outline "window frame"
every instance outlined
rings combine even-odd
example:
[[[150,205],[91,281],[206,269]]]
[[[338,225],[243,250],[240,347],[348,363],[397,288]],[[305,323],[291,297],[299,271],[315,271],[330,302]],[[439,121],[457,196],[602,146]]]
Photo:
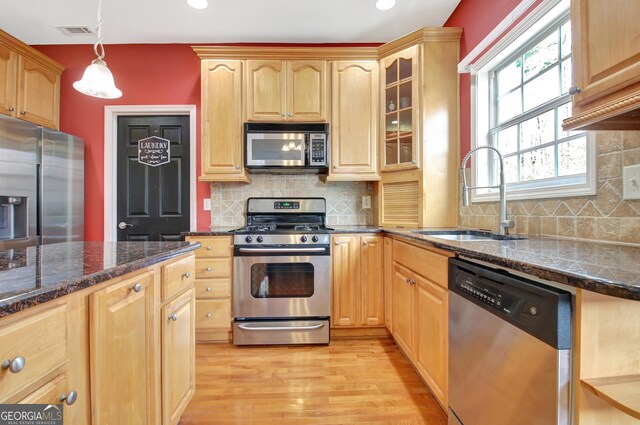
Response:
[[[497,73],[554,32],[570,20],[568,0],[547,0],[530,13],[529,19],[525,19],[510,31],[470,67],[471,77],[471,142],[472,148],[483,145],[494,146],[494,135],[500,131],[519,124],[549,111],[554,111],[554,141],[505,155],[511,157],[553,145],[556,152],[556,167],[558,166],[557,152],[559,144],[586,136],[586,174],[557,177],[507,184],[507,200],[519,200],[592,195],[596,193],[596,156],[594,135],[589,132],[571,135],[559,139],[557,131],[558,107],[571,102],[571,96],[568,92],[560,95],[502,123],[498,123],[497,115]],[[498,173],[496,169],[491,170],[491,162],[495,163],[495,154],[488,150],[480,150],[471,160],[471,186],[490,186],[498,184]],[[522,90],[525,84],[543,76],[547,72],[561,72],[563,62],[573,57],[572,53],[562,57],[552,65],[525,80],[523,75],[517,90]],[[490,202],[499,200],[498,189],[471,190],[471,201],[476,202]],[[523,93],[521,101],[525,102]]]

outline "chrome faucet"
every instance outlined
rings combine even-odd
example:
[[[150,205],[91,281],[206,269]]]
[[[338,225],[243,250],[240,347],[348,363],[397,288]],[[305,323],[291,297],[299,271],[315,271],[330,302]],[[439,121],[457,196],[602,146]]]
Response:
[[[469,206],[469,190],[478,189],[499,189],[500,198],[499,225],[499,235],[508,235],[508,229],[514,227],[514,222],[507,217],[506,194],[506,186],[504,176],[504,165],[502,156],[498,149],[491,146],[485,145],[483,146],[479,146],[469,151],[462,160],[461,170],[463,181],[462,194],[463,206]],[[466,179],[465,168],[467,162],[471,155],[481,149],[489,149],[495,151],[498,155],[500,167],[499,174],[500,181],[498,186],[480,186],[468,187]]]

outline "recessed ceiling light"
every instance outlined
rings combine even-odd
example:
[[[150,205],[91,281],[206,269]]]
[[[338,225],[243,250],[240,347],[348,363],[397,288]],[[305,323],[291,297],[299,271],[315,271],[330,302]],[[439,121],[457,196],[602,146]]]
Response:
[[[377,9],[382,10],[388,10],[394,7],[396,3],[396,0],[376,0],[375,5]]]
[[[208,6],[208,0],[187,0],[187,2],[192,8],[199,9],[206,9]]]

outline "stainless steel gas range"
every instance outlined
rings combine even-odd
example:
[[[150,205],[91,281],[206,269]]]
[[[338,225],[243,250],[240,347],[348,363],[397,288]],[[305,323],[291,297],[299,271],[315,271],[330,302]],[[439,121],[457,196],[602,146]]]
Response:
[[[330,230],[325,226],[326,216],[326,202],[324,198],[249,198],[247,202],[247,226],[234,232],[234,311],[233,340],[235,345],[292,344],[328,344],[331,303],[330,254]]]

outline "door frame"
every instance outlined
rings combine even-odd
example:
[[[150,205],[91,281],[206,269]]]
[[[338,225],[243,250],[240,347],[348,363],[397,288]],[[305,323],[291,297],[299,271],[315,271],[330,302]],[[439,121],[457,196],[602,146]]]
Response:
[[[117,221],[117,124],[119,116],[170,115],[190,116],[190,169],[189,178],[190,198],[189,202],[190,208],[190,231],[195,231],[197,226],[196,221],[197,214],[196,205],[196,105],[122,105],[118,106],[105,106],[104,117],[104,241],[117,241],[117,235],[116,225]]]

